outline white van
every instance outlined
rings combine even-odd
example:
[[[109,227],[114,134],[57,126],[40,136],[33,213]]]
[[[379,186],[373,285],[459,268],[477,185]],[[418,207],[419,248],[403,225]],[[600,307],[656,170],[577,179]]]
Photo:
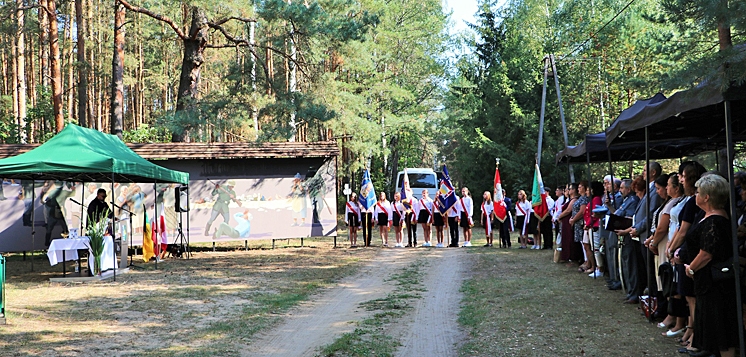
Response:
[[[414,196],[418,199],[420,199],[422,195],[421,193],[423,189],[426,189],[430,198],[433,199],[436,195],[438,189],[438,185],[441,174],[436,172],[429,168],[406,168],[407,172],[411,189],[412,189]],[[396,183],[396,192],[400,192],[402,187],[404,171],[399,171]]]

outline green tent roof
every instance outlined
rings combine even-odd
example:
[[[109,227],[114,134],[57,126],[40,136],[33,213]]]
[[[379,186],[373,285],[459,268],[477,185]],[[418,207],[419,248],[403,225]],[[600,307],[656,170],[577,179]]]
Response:
[[[188,173],[163,168],[141,157],[125,145],[118,137],[69,123],[63,130],[45,143],[33,150],[16,156],[0,160],[0,177],[20,179],[49,179],[82,182],[109,182],[113,180],[117,182],[164,182],[188,184],[189,177]]]

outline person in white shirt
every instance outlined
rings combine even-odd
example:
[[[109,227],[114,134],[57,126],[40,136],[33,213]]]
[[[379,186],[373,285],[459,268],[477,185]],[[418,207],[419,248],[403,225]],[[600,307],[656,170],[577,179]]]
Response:
[[[464,237],[465,242],[463,246],[468,247],[472,246],[471,242],[473,221],[473,201],[470,194],[468,187],[463,187],[461,191],[462,196],[455,205],[460,205],[461,214],[460,221],[460,225],[463,229]]]
[[[491,197],[491,193],[488,191],[483,192],[483,202],[481,206],[481,223],[485,230],[487,242],[483,247],[492,247],[493,240],[492,225],[492,218],[494,214],[494,204]]]
[[[345,223],[349,226],[349,230],[350,248],[357,248],[357,233],[358,229],[361,225],[361,213],[363,208],[360,204],[356,193],[352,193],[350,196],[350,200],[346,203]]]
[[[373,216],[376,223],[379,227],[379,231],[382,242],[384,247],[388,247],[388,235],[393,219],[393,211],[392,207],[390,203],[386,198],[385,192],[381,192],[379,195],[379,199],[374,206]]]
[[[449,228],[449,234],[451,242],[448,247],[459,247],[459,221],[461,214],[460,205],[458,204],[458,196],[456,196],[457,200],[457,203],[452,206],[446,213],[447,219],[447,225]]]
[[[523,189],[518,191],[517,201],[515,205],[516,209],[516,229],[520,231],[519,240],[520,245],[519,249],[527,249],[527,245],[528,235],[536,232],[536,224],[531,225],[531,218],[533,211],[531,202],[527,200],[526,192]]]
[[[535,239],[535,249],[552,249],[554,242],[552,231],[553,231],[552,216],[555,206],[555,202],[551,195],[551,191],[549,187],[545,187],[546,195],[546,203],[548,215],[544,219],[540,221],[539,226],[539,232],[542,240]]]
[[[394,195],[394,202],[392,203],[393,217],[392,224],[394,228],[396,241],[395,247],[404,247],[403,242],[403,237],[402,230],[405,223],[404,222],[406,215],[406,208],[401,201],[401,193],[397,191]]]
[[[431,224],[433,220],[433,200],[428,197],[428,190],[422,190],[422,198],[418,202],[418,223],[422,224],[424,238],[425,242],[422,246],[425,247],[430,247],[432,246],[430,242],[431,238]]]

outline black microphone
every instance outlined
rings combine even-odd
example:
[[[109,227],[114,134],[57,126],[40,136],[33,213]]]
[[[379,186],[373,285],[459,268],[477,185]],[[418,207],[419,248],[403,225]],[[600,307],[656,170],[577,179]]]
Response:
[[[87,206],[83,204],[72,198],[69,198],[71,201],[77,204],[83,206]]]

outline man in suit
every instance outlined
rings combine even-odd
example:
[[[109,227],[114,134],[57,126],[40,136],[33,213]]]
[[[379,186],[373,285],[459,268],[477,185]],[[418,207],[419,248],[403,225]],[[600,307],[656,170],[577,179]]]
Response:
[[[648,166],[644,168],[642,177],[646,179],[647,187],[647,192],[640,201],[634,215],[634,223],[629,232],[630,237],[629,244],[636,251],[632,253],[638,256],[637,264],[633,263],[630,269],[630,289],[625,303],[632,304],[637,304],[639,297],[647,286],[647,282],[651,280],[649,276],[654,270],[654,261],[648,248],[641,244],[649,237],[650,229],[650,223],[652,219],[653,213],[658,207],[661,202],[660,198],[655,191],[654,182],[661,173],[662,169],[659,163],[651,161]]]

